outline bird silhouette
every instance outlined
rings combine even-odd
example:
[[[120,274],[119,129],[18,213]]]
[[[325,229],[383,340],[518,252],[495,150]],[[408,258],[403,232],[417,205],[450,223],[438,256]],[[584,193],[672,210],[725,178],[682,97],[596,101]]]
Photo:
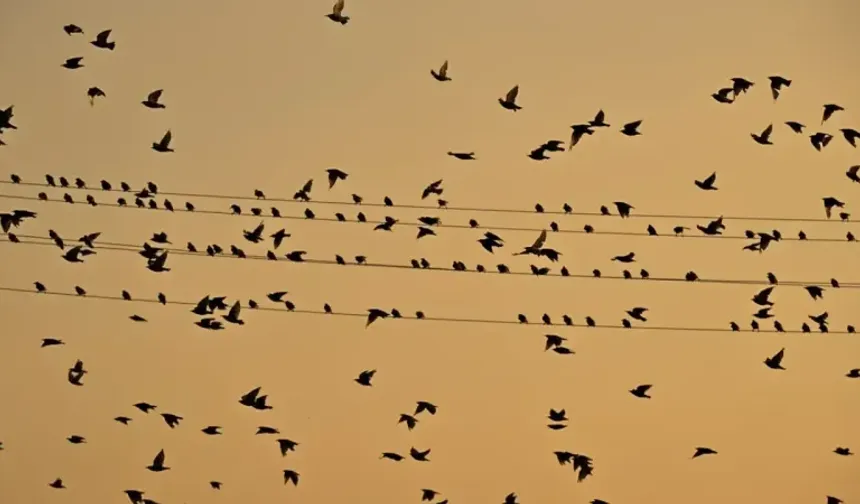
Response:
[[[448,60],[445,60],[441,66],[438,71],[432,69],[430,72],[434,79],[441,82],[453,80],[448,76],[448,64],[449,66]]]
[[[516,85],[508,91],[504,98],[499,98],[498,101],[501,106],[507,110],[511,110],[515,112],[522,108],[516,102],[518,95],[520,86]]]
[[[331,13],[326,15],[331,21],[338,23],[342,25],[346,25],[349,21],[351,17],[343,15],[343,11],[345,6],[344,0],[337,0],[335,4],[333,5]]]
[[[90,42],[94,46],[101,49],[106,49],[112,51],[114,50],[116,45],[115,42],[108,40],[111,34],[112,30],[108,29],[101,32],[97,34],[96,39]]]

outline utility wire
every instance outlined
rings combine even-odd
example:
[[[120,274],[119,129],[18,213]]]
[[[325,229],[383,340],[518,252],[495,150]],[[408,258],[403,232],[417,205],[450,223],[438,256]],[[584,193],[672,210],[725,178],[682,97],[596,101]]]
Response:
[[[476,269],[457,270],[452,267],[417,266],[412,264],[398,264],[365,262],[361,264],[354,262],[346,262],[340,263],[335,259],[330,260],[305,258],[301,261],[290,261],[282,255],[276,262],[283,263],[296,264],[349,266],[365,268],[377,268],[443,272],[514,276],[536,276],[532,271],[513,271],[502,273],[495,269],[487,269],[483,272]],[[601,272],[599,276],[592,272],[591,274],[561,273],[562,265],[557,272],[550,272],[542,277],[581,279],[616,280],[655,282],[718,284],[762,286],[771,284],[767,279],[718,279],[697,278],[691,281],[686,278],[642,276],[605,275]],[[164,247],[160,244],[154,244],[157,248],[176,255],[204,257],[274,261],[265,255],[247,254],[243,257],[224,253],[211,255],[204,251],[193,252],[186,249],[171,247]],[[113,251],[139,254],[143,246],[127,243],[100,241],[96,239],[94,251]],[[15,245],[57,246],[50,238],[31,235],[14,235],[18,242],[6,240],[0,242]],[[832,285],[833,279],[824,281],[808,282],[779,280],[777,285],[788,286],[821,286]],[[838,282],[839,288],[852,289],[860,289],[860,282]]]
[[[639,232],[625,231],[599,231],[588,225],[591,229],[560,229],[551,232],[562,234],[572,234],[661,238],[687,239],[692,238],[741,240],[754,241],[759,240],[743,235],[729,235],[723,234],[717,235],[695,234],[651,234],[646,231]],[[305,216],[285,215],[278,212],[278,216],[249,213],[238,214],[225,210],[214,210],[200,209],[196,208],[192,211],[180,209],[174,211],[185,213],[239,217],[253,217],[261,219],[268,218],[314,222],[343,223],[352,223],[373,226],[378,225],[379,221],[362,221],[346,219],[342,220],[336,217],[325,217],[315,216],[311,219]],[[501,232],[528,232],[537,234],[551,226],[546,226],[541,228],[533,227],[491,226],[474,226],[467,224],[446,224],[442,222],[432,226],[416,222],[399,222],[394,226],[402,226],[453,229],[468,229],[475,230],[490,229]],[[154,208],[108,202],[104,203],[97,202],[93,205],[82,201],[76,204],[97,208],[101,207],[172,212],[162,207]],[[827,243],[842,243],[854,241],[847,238],[810,238],[804,235],[804,237],[781,237],[780,241],[797,241]],[[37,197],[0,194],[0,199],[7,199],[27,201],[37,201],[41,203],[53,203],[70,204],[61,200],[42,199]],[[318,202],[312,201],[305,204],[309,207]],[[435,209],[444,213],[445,209]]]
[[[829,219],[821,218],[797,218],[777,216],[737,216],[725,215],[723,221],[744,221],[814,223],[837,222]],[[253,196],[232,195],[209,193],[177,192],[167,192],[159,189],[156,195],[208,199],[218,199],[236,201],[263,201]],[[534,210],[507,208],[466,207],[449,206],[445,208],[451,212],[492,213],[521,214],[532,214],[539,213]],[[708,216],[685,214],[659,214],[631,213],[630,218],[670,219],[679,220],[712,220],[715,216]],[[570,211],[571,212],[544,210],[543,215],[604,216],[599,212]],[[311,203],[321,205],[356,206],[354,202],[348,201],[318,200],[314,199]],[[438,206],[414,204],[395,204],[394,207],[398,208],[428,210],[437,210]],[[71,186],[56,188],[60,190],[84,191],[125,192],[120,189],[113,187],[107,191],[85,187],[81,188]],[[4,184],[48,188],[54,187],[45,183],[0,181],[0,184]],[[308,202],[287,198],[274,198],[266,196],[265,201],[298,204],[305,204]],[[389,207],[381,203],[375,203],[363,201],[361,207]],[[133,194],[131,191],[125,194]]]
[[[621,329],[631,331],[692,332],[722,333],[729,332],[745,332],[776,333],[776,330],[742,330],[734,331],[730,328],[669,326],[634,326],[626,328],[621,325],[596,324],[592,326],[557,323],[535,323],[521,322],[515,318],[510,320],[495,319],[466,318],[419,316],[417,314],[413,316],[403,315],[399,317],[388,317],[381,321],[385,323],[392,320],[405,320],[427,322],[438,322],[474,324],[512,325],[554,327],[565,327],[590,330],[598,329]],[[142,298],[134,298],[127,300],[121,296],[84,294],[80,295],[74,292],[47,291],[39,292],[33,289],[28,289],[6,286],[0,286],[0,291],[4,292],[42,296],[62,296],[80,300],[87,299],[91,300],[118,301],[129,303],[141,303],[186,306],[196,306],[198,302],[167,300],[163,303],[156,299]],[[307,310],[279,308],[259,306],[253,307],[248,303],[244,303],[241,307],[254,311],[265,311],[290,314],[354,317],[367,319],[367,312],[327,312],[323,310]],[[845,331],[831,331],[827,334],[855,334],[853,326],[849,326]],[[785,334],[804,334],[802,330],[784,330]]]

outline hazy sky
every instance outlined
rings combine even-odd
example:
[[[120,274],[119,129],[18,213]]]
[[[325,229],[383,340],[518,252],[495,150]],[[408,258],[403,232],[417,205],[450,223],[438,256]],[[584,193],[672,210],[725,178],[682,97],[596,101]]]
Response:
[[[860,159],[837,129],[860,126],[860,57],[856,27],[860,6],[847,0],[686,2],[678,0],[579,2],[347,1],[348,26],[331,23],[329,0],[273,2],[138,2],[13,0],[0,7],[0,108],[14,103],[16,131],[4,131],[0,172],[40,183],[46,173],[141,186],[151,180],[164,191],[289,197],[311,177],[315,199],[348,201],[353,192],[372,202],[418,203],[422,187],[441,177],[451,206],[554,209],[566,202],[586,212],[622,199],[640,213],[822,218],[822,196],[838,196],[854,214],[860,189],[843,174]],[[0,391],[0,503],[123,503],[122,490],[136,487],[161,504],[273,502],[419,502],[422,488],[434,488],[452,503],[498,503],[515,491],[523,503],[717,503],[736,502],[824,503],[827,494],[860,502],[859,460],[831,453],[839,445],[860,451],[860,382],[843,376],[860,365],[860,339],[854,336],[551,329],[566,337],[574,356],[543,353],[543,327],[383,321],[365,331],[361,319],[247,311],[245,326],[203,332],[185,307],[101,302],[0,292]],[[90,293],[195,300],[208,293],[263,302],[267,292],[285,290],[298,308],[360,312],[372,306],[439,316],[512,320],[520,311],[537,320],[543,312],[615,325],[633,305],[650,307],[648,325],[726,327],[731,319],[747,327],[757,286],[540,278],[171,257],[169,273],[153,274],[135,254],[103,252],[78,265],[63,262],[57,248],[3,244],[0,285],[29,288],[36,279],[62,292],[83,285]],[[653,276],[758,279],[773,271],[781,280],[858,282],[858,244],[784,241],[761,255],[740,250],[745,241],[558,234],[546,243],[564,254],[553,270],[620,272],[610,257],[633,251]],[[439,228],[437,236],[415,241],[414,227],[374,233],[369,226],[266,219],[267,234],[283,226],[292,234],[279,251],[306,250],[310,258],[365,255],[373,262],[399,263],[423,256],[437,266],[507,263],[517,271],[545,261],[509,255],[536,239],[536,232],[500,232],[508,245],[491,257],[475,243],[483,231]],[[51,228],[69,240],[100,230],[104,241],[138,244],[164,230],[176,245],[237,244],[250,253],[266,253],[240,237],[260,219],[1,200],[0,213],[22,207],[40,213],[15,232],[44,237]],[[811,314],[829,311],[833,330],[859,324],[856,289],[829,289],[815,302],[799,287],[781,286],[774,292],[776,318],[794,330]],[[368,220],[436,215],[456,225],[476,218],[483,227],[547,227],[550,216],[367,208]],[[650,222],[663,234],[704,221],[553,216],[562,228],[642,232]],[[726,221],[728,235],[778,228],[786,237],[842,238],[855,224]],[[568,140],[570,124],[589,120],[602,107],[611,126],[545,163],[529,160],[526,153],[548,139]],[[595,474],[582,484],[554,459],[553,450],[581,452],[594,458]],[[838,136],[820,153],[782,124],[789,119]],[[738,75],[757,83],[734,104],[721,106],[708,96]],[[410,433],[395,421],[421,399],[440,405]],[[237,405],[238,396],[260,384],[275,409],[260,413]],[[273,437],[253,435],[258,425],[273,425],[300,447],[283,459]],[[430,463],[379,461],[381,451],[406,451],[431,448]],[[323,217],[340,210],[353,219],[357,207],[283,204],[282,213],[299,216],[307,206]],[[571,425],[557,433],[545,427],[548,408],[566,408]],[[777,73],[794,81],[777,102],[771,100],[766,78]],[[68,384],[65,372],[79,358],[90,369],[83,388]],[[495,100],[519,84],[521,112],[505,111]],[[144,469],[162,447],[173,470],[156,475]],[[769,371],[761,361],[785,346],[787,371]],[[149,148],[170,127],[176,153],[160,155]],[[324,169],[337,166],[351,175],[328,192]],[[111,27],[114,52],[98,50],[87,42]],[[147,110],[139,102],[161,87],[166,110]],[[715,170],[720,191],[704,193],[692,184]],[[773,146],[758,146],[749,137],[774,123]],[[626,391],[642,382],[654,384],[651,401],[636,399]],[[448,58],[452,82],[438,83],[428,73]],[[364,369],[379,369],[371,389],[351,381]],[[838,103],[847,109],[819,126],[824,103]],[[617,133],[622,123],[644,119],[636,139]],[[0,194],[33,196],[42,189],[1,185]],[[199,209],[227,210],[231,200],[194,200]],[[160,411],[182,415],[184,422],[171,431],[157,415]],[[445,155],[446,151],[476,151],[477,161],[463,163]],[[299,487],[283,487],[281,470],[301,472]],[[710,446],[720,455],[690,460],[695,446]],[[139,400],[159,405],[148,417],[131,407]],[[108,96],[89,106],[88,87],[99,86]],[[66,58],[83,56],[84,69],[61,69]],[[66,346],[39,349],[44,337],[63,338]],[[224,426],[220,438],[199,433],[207,424]],[[81,25],[87,35],[66,36],[66,23]],[[68,488],[59,492],[46,485],[59,476]],[[73,433],[89,441],[77,447],[64,440]],[[134,418],[127,428],[111,420],[120,414]],[[133,312],[150,319],[145,325],[127,320]],[[208,487],[210,479],[225,483],[219,494]],[[93,192],[100,202],[117,197]]]

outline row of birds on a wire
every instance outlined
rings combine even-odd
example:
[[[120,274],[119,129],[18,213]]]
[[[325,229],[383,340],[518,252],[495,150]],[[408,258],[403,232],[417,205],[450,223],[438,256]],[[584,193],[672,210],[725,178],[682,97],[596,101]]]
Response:
[[[745,238],[757,240],[742,248],[746,250],[762,252],[774,242],[779,242],[782,238],[780,231],[756,232],[746,229]],[[154,199],[158,192],[157,186],[150,182],[141,190],[134,193],[136,206],[141,208],[159,209],[158,202]],[[843,210],[846,203],[835,197],[830,196],[822,198],[826,218],[831,219],[834,208],[839,209],[838,216],[844,223],[850,221],[850,213]],[[437,235],[433,228],[442,225],[441,217],[423,216],[418,219],[417,239]],[[697,224],[696,228],[706,236],[720,236],[725,228],[722,216],[705,226]],[[294,195],[294,199],[308,202],[312,201],[310,195],[313,185],[313,179],[309,179]],[[615,201],[614,205],[619,217],[624,218],[629,217],[634,206],[622,201]],[[375,226],[375,230],[391,231],[400,220],[387,215],[383,221]],[[444,190],[441,179],[432,183],[425,188],[421,198],[433,193],[441,195]],[[345,180],[347,175],[338,169],[328,169],[331,188],[337,180]],[[230,213],[234,215],[242,215],[244,210],[236,203],[230,205]],[[681,236],[689,229],[685,226],[674,226],[673,230],[674,236]],[[306,208],[303,215],[305,219],[316,219],[316,215],[310,208]],[[646,230],[649,236],[659,236],[657,229],[649,224]],[[344,213],[338,212],[334,214],[336,221],[344,222],[348,220]],[[86,183],[78,177],[74,185],[79,189],[87,189]],[[368,222],[366,215],[362,212],[357,212],[356,222]],[[47,174],[46,178],[48,186],[55,187],[57,183],[53,176]],[[171,202],[165,198],[163,208],[169,211],[176,210]],[[606,205],[600,207],[600,214],[606,216],[613,215]],[[101,185],[103,190],[110,191],[114,188],[109,182],[102,180]],[[253,207],[250,213],[255,216],[262,216],[263,208]],[[596,230],[592,225],[586,224],[583,228],[583,233],[590,234]],[[855,242],[857,237],[849,230],[845,236],[846,241]],[[266,199],[264,192],[258,189],[253,192],[258,200]],[[481,226],[476,219],[470,219],[467,225],[471,228],[477,228]],[[283,216],[275,206],[271,210],[272,217],[278,218]],[[560,230],[558,223],[553,221],[548,227],[556,233]],[[565,202],[562,209],[566,213],[573,213],[573,207]],[[87,202],[93,206],[99,205],[92,195],[87,195]],[[131,187],[123,181],[120,188],[124,192],[132,192]],[[802,230],[798,232],[797,239],[802,241],[808,238],[806,233]],[[186,211],[195,211],[196,207],[191,202],[186,202],[185,207]],[[387,207],[394,207],[393,201],[386,196],[383,203]],[[69,181],[61,176],[60,187],[70,187]],[[66,192],[63,198],[67,203],[74,203],[72,196]],[[359,205],[364,201],[360,196],[353,194],[354,203]],[[124,206],[128,204],[125,198],[118,198],[117,206]],[[38,199],[48,201],[48,195],[44,192],[39,192]],[[12,184],[21,183],[21,177],[12,175]],[[539,203],[534,210],[539,213],[543,213],[544,209]],[[481,242],[485,249],[492,253],[492,249]]]
[[[191,311],[198,315],[211,315],[220,310],[230,310],[222,318],[234,324],[243,325],[239,315],[239,302],[229,306],[224,296],[205,296]],[[588,456],[564,450],[553,451],[559,465],[571,464],[576,473],[578,481],[582,481],[593,473],[593,460]],[[399,413],[397,424],[404,424],[409,431],[413,430],[419,422],[418,415],[425,411],[431,415],[436,415],[438,406],[428,401],[417,401],[414,413]],[[241,396],[238,402],[243,406],[262,411],[273,409],[266,395],[260,395],[262,387],[257,387]],[[70,384],[80,387],[84,386],[83,378],[89,371],[79,358],[72,367],[68,369],[67,379]],[[573,354],[572,350],[563,345],[567,338],[554,334],[546,334],[544,351],[551,349],[560,354]],[[556,431],[566,428],[568,419],[564,409],[557,410],[550,408],[548,428]],[[159,474],[172,468],[166,464],[166,453],[162,448],[145,469]],[[785,349],[781,348],[777,353],[764,359],[763,364],[771,370],[784,370]],[[368,369],[360,372],[354,381],[363,387],[371,387],[377,369]],[[642,399],[651,399],[652,384],[640,384],[627,391],[633,396]],[[289,438],[277,438],[277,444],[282,457],[295,450],[299,443]],[[753,296],[753,302],[761,306],[773,306],[770,296],[774,287],[769,287]],[[167,426],[173,430],[184,420],[184,416],[164,411],[161,416]],[[428,462],[431,449],[420,450],[412,446],[408,452],[413,461]],[[283,484],[299,485],[299,473],[293,469],[283,469]],[[717,450],[703,445],[694,448],[693,458],[718,454]],[[143,401],[132,406],[146,415],[157,409],[157,405]],[[401,453],[386,450],[379,458],[400,462],[406,457]],[[200,431],[210,437],[224,434],[219,425],[208,425]],[[281,432],[275,427],[264,425],[257,428],[256,435],[277,435]],[[65,341],[57,338],[43,338],[41,348],[65,345]],[[132,502],[146,502],[142,499],[144,492],[138,490],[124,490]],[[647,308],[635,307],[627,312],[632,317],[644,321]],[[87,443],[87,438],[78,434],[72,434],[66,439],[69,443],[78,445]],[[368,325],[376,319],[388,315],[380,310],[369,310]],[[422,500],[433,499],[440,492],[430,489],[422,489]],[[275,302],[281,302],[287,291],[269,293],[266,297]],[[832,451],[839,456],[853,455],[849,447],[838,446]],[[49,483],[50,487],[57,489],[67,488],[63,478],[57,478]],[[128,426],[133,420],[130,416],[121,415],[113,418],[117,422]],[[851,370],[845,375],[850,378],[860,378],[860,368]],[[224,483],[217,480],[211,480],[209,486],[219,491]],[[826,313],[816,318],[819,324],[826,325]],[[124,290],[123,299],[131,300],[130,294]]]

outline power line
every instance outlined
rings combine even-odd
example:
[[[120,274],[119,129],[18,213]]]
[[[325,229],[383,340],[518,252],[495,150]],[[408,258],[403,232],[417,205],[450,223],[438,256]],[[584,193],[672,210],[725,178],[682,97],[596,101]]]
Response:
[[[742,235],[671,234],[652,234],[646,231],[641,232],[621,231],[599,231],[588,225],[589,229],[559,229],[552,233],[611,236],[687,239],[691,238],[743,240],[749,241],[757,239]],[[344,218],[315,216],[311,218],[304,216],[284,215],[279,212],[277,216],[249,213],[236,214],[225,210],[215,210],[199,209],[195,207],[194,211],[178,210],[182,213],[239,217],[270,218],[310,222],[349,223],[376,226],[378,221],[361,221]],[[551,226],[540,227],[486,226],[474,226],[467,224],[446,224],[442,222],[432,225],[423,224],[418,222],[398,222],[396,226],[475,230],[490,229],[501,232],[528,232],[537,234]],[[110,202],[106,203],[96,202],[96,205],[78,202],[79,205],[96,208],[102,207],[127,209],[172,212],[163,207],[151,208],[147,206],[141,207]],[[842,243],[854,241],[846,238],[810,238],[804,234],[804,238],[796,237],[781,237],[779,241],[797,241],[827,243]],[[0,199],[8,199],[46,203],[54,203],[69,204],[61,200],[41,199],[36,197],[0,194]],[[311,201],[306,205],[311,206],[317,202]],[[444,208],[436,211],[445,212]]]
[[[465,318],[449,317],[436,317],[421,315],[401,315],[397,317],[390,316],[384,319],[383,323],[392,320],[404,320],[426,322],[439,322],[473,324],[517,325],[533,327],[537,326],[546,327],[566,327],[576,329],[594,330],[619,329],[634,331],[691,332],[723,333],[728,332],[748,332],[799,334],[806,333],[801,330],[787,330],[782,331],[770,330],[734,330],[730,328],[667,326],[639,326],[625,327],[621,325],[601,324],[596,324],[592,326],[567,324],[555,322],[539,324],[519,321],[515,318],[510,320],[498,319]],[[0,286],[0,291],[21,294],[30,294],[40,296],[60,296],[78,299],[113,301],[120,301],[128,303],[141,303],[186,306],[196,306],[198,302],[169,300],[162,302],[157,299],[141,298],[124,299],[122,296],[85,294],[81,295],[75,292],[64,292],[47,290],[40,292],[33,289],[28,289],[5,286]],[[263,306],[252,307],[249,303],[243,303],[242,308],[254,311],[263,311],[290,314],[352,317],[366,319],[368,312],[340,312],[334,311],[278,308]],[[829,334],[855,334],[852,325],[844,331],[829,331]]]
[[[487,269],[483,271],[476,269],[457,270],[453,268],[437,267],[430,265],[423,267],[410,264],[375,263],[339,262],[335,259],[310,259],[304,258],[300,261],[290,261],[283,256],[275,261],[266,255],[247,254],[243,257],[231,254],[209,254],[205,251],[193,251],[172,247],[166,247],[156,244],[158,249],[177,255],[234,259],[244,259],[303,265],[333,265],[342,267],[347,266],[366,268],[381,268],[439,272],[466,273],[489,275],[520,276],[536,276],[532,271],[510,271],[503,273],[497,270]],[[614,280],[681,283],[690,284],[696,283],[709,284],[747,285],[755,286],[770,285],[769,280],[743,279],[716,279],[698,278],[692,279],[673,277],[632,276],[628,278],[623,275],[586,274],[569,272],[565,275],[559,267],[559,272],[550,272],[540,277],[579,279]],[[117,242],[95,241],[96,251],[113,251],[139,254],[142,249],[139,245]],[[14,235],[20,241],[16,243],[8,240],[0,242],[15,245],[36,245],[57,247],[50,238],[31,235]],[[824,281],[808,282],[779,280],[777,285],[801,287],[831,285],[834,279]],[[860,289],[860,282],[838,282],[839,288],[852,289]]]
[[[798,218],[775,216],[739,216],[723,215],[723,221],[789,222],[804,223],[817,223],[840,222],[829,219],[821,218]],[[179,192],[167,192],[159,189],[156,195],[205,199],[218,199],[236,201],[263,201],[253,196],[232,195],[209,193]],[[535,214],[540,213],[533,210],[506,208],[470,207],[447,206],[446,210],[450,212],[525,214]],[[629,218],[670,219],[679,220],[710,220],[715,216],[709,216],[685,214],[649,214],[636,212],[630,214]],[[438,206],[414,204],[397,204],[390,207],[382,203],[375,203],[363,201],[360,206],[365,207],[397,208],[423,210],[438,210]],[[562,211],[544,210],[543,215],[585,216],[606,217],[602,212]],[[67,187],[57,187],[58,190],[120,192],[128,194],[134,194],[114,187],[108,190],[83,187],[69,186]],[[321,205],[350,206],[357,206],[353,201],[318,200],[314,199],[311,203]],[[263,200],[270,202],[297,204],[308,204],[305,201],[287,198],[267,197]],[[3,180],[0,184],[16,185],[46,188],[54,187],[44,183],[24,182],[13,182]]]

